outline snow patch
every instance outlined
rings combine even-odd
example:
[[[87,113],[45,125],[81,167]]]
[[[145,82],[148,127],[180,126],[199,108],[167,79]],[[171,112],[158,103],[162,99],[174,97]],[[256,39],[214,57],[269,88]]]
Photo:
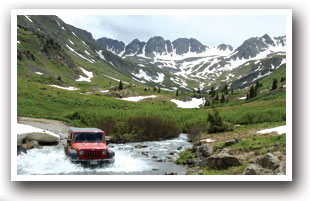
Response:
[[[199,98],[193,98],[189,101],[186,101],[186,102],[174,99],[169,100],[177,105],[177,107],[182,108],[198,108],[205,103],[205,99],[203,98],[197,99]]]
[[[43,75],[43,73],[39,72],[34,72],[36,73],[34,74]]]
[[[68,39],[70,43],[74,45],[74,43],[69,39]]]
[[[245,97],[240,97],[239,100],[245,100],[247,98]]]
[[[77,52],[67,44],[66,43],[67,48],[74,53],[84,59],[90,62],[90,63],[94,63],[95,62],[85,57]]]
[[[88,55],[90,55],[90,54],[87,50],[83,51]]]
[[[20,41],[17,40],[17,43],[20,44]]]
[[[121,98],[121,100],[132,101],[133,102],[137,102],[144,99],[151,98],[155,98],[158,96],[154,95],[149,95],[151,96],[139,96],[133,97]]]
[[[88,71],[84,69],[81,67],[79,67],[87,77],[84,77],[80,75],[81,76],[77,79],[75,80],[78,81],[82,81],[91,82],[91,78],[93,78],[93,72]]]
[[[33,23],[33,22],[30,18],[29,16],[25,15],[26,19]]]
[[[48,85],[50,86],[62,89],[71,91],[78,90],[79,90],[79,88],[71,87],[72,86],[68,87],[63,87],[56,85]]]
[[[211,142],[215,142],[217,140],[213,139],[203,139],[205,140],[200,140],[200,142],[206,142],[210,143]]]
[[[109,92],[109,90],[102,90],[99,92],[105,93]]]
[[[101,74],[104,75],[106,77],[116,81],[120,82],[120,80],[105,74]],[[130,83],[123,81],[122,80],[123,83],[128,84]]]
[[[256,133],[262,134],[265,134],[275,132],[279,135],[285,134],[287,132],[286,127],[286,125],[282,126],[281,126],[273,128],[261,130]]]

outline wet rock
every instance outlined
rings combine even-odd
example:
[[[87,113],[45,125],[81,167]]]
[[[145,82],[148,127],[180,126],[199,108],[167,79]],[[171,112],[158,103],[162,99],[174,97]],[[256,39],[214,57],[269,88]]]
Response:
[[[17,145],[17,155],[20,155],[22,153],[27,154],[27,149],[26,149],[21,145]]]
[[[221,153],[210,156],[207,160],[208,161],[208,165],[210,168],[217,169],[226,169],[233,166],[237,166],[241,165],[238,158],[229,154],[225,152],[221,152]]]
[[[164,159],[160,159],[156,160],[156,162],[166,162],[166,160]]]
[[[184,161],[183,164],[184,165],[189,167],[193,167],[194,165],[194,159],[188,159]]]
[[[157,171],[159,169],[157,168],[152,168],[153,171]]]
[[[182,146],[180,146],[176,149],[179,150],[183,149],[182,148]]]
[[[149,146],[146,145],[136,145],[133,147],[140,149],[141,148],[145,148]]]
[[[230,146],[234,144],[238,143],[242,140],[236,139],[231,139],[233,140],[229,140],[224,143],[225,146]]]
[[[175,153],[174,152],[170,152],[169,155],[174,155]]]
[[[208,160],[206,158],[200,159],[202,158],[194,158],[193,160],[194,166],[204,167],[208,166]]]
[[[271,153],[267,153],[265,156],[257,160],[257,163],[263,167],[269,169],[273,170],[277,169],[280,165],[279,166],[280,161],[279,160],[276,156]]]
[[[263,170],[261,168],[254,164],[249,164],[246,169],[244,173],[244,175],[256,175],[261,174],[259,173]]]
[[[142,155],[148,156],[148,152],[141,152]]]
[[[156,155],[152,156],[153,159],[157,159],[158,157],[159,156],[154,156]]]
[[[206,158],[212,155],[213,151],[213,147],[211,145],[207,144],[204,144],[200,146],[196,148],[195,147],[197,157],[201,158],[205,157]]]
[[[177,175],[177,173],[171,172],[169,173],[165,173],[165,175]]]

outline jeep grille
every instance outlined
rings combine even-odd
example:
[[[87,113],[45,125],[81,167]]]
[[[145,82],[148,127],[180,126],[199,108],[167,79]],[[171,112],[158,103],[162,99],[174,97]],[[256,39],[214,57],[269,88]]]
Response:
[[[85,150],[84,153],[85,158],[101,158],[101,155],[102,151],[100,150]]]

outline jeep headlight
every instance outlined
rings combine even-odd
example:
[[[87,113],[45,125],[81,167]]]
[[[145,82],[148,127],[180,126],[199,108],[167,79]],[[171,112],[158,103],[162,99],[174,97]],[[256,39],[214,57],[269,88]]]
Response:
[[[106,150],[103,150],[102,153],[104,155],[106,155],[107,151],[106,153]]]
[[[82,151],[81,149],[79,152],[79,155],[83,155],[84,153],[83,149]]]

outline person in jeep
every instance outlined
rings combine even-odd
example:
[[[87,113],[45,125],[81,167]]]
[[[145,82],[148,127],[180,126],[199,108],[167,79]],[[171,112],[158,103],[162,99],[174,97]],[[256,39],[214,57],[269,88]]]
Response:
[[[107,144],[108,146],[109,140],[105,137],[105,132],[99,129],[95,128],[77,128],[71,127],[69,130],[69,138],[67,139],[67,143],[65,147],[65,153],[69,156],[71,161],[75,163],[80,163],[88,165],[96,165],[109,164],[114,163],[115,159],[114,160],[115,155],[113,151],[108,149]]]

